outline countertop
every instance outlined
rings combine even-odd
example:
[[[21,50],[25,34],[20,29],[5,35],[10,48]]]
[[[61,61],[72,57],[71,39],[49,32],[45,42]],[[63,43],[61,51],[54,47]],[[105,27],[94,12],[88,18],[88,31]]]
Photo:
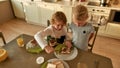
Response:
[[[78,4],[80,3],[77,1],[74,2],[70,1],[64,1],[52,2],[39,1],[33,1],[29,2],[31,1],[25,1],[28,3],[29,3],[42,4],[40,3],[45,4],[49,4],[53,5],[53,4],[62,6],[66,6],[73,7]],[[87,5],[88,2],[81,2],[81,4],[86,5]]]
[[[86,6],[89,7],[102,8],[104,8],[107,9],[105,8],[110,9],[119,9],[120,11],[119,5],[112,5],[108,7],[104,7],[98,6],[86,5],[89,3],[87,2],[82,2],[74,1],[76,2],[68,1],[64,1],[52,2],[38,1],[19,1],[24,3],[27,2],[25,3],[38,4],[42,4],[55,5],[66,6],[73,7],[77,5],[77,4],[81,4]]]

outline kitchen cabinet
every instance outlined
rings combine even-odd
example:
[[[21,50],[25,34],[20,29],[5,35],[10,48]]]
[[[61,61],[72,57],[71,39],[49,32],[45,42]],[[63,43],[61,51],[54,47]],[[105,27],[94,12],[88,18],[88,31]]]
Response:
[[[72,13],[72,7],[68,6],[63,6],[56,4],[43,3],[39,2],[40,3],[36,3],[32,4],[34,3],[30,3],[26,2],[28,3],[24,4],[25,14],[26,16],[26,20],[27,22],[32,24],[36,24],[36,23],[43,26],[47,26],[47,20],[50,20],[53,14],[57,11],[63,11],[65,14],[67,18],[68,22],[66,23],[71,23]]]
[[[67,23],[71,23],[72,21],[72,7],[71,6],[67,6],[60,5],[56,6],[56,11],[60,11],[64,12],[67,18]]]
[[[116,9],[118,10],[118,8],[102,7],[98,7],[94,6],[96,7],[91,6],[87,6],[88,10],[90,14],[91,19],[90,17],[89,21],[90,20],[100,24],[100,19],[96,19],[100,17],[98,16],[104,16],[105,17],[107,21],[105,23],[101,23],[104,25],[100,25],[99,28],[98,35],[107,36],[108,37],[120,39],[120,24],[117,24],[113,22],[109,22],[109,18],[111,11],[111,10]],[[91,16],[92,14],[92,18]],[[119,10],[120,10],[120,9],[119,8]],[[96,20],[97,21],[95,21],[95,20]]]
[[[39,25],[40,24],[39,19],[39,15],[38,8],[36,4],[37,3],[28,2],[27,3],[23,3],[24,7],[25,14],[26,18],[25,18],[27,22],[31,24],[35,24]]]
[[[90,21],[90,23],[94,24],[99,25],[99,31],[98,32],[99,35],[105,35],[106,32],[107,22],[110,13],[110,9],[105,7],[93,7],[93,6],[87,6],[88,12],[89,12],[89,21]],[[104,20],[103,19],[104,19]],[[102,20],[103,20],[103,21]]]
[[[68,22],[66,23],[71,23],[72,13],[72,7],[70,6],[66,6],[53,3],[39,2],[25,2],[27,3],[23,3],[25,14],[26,20],[28,23],[42,25],[43,26],[47,26],[47,20],[50,20],[51,19],[53,14],[57,11],[63,11],[65,14],[67,18]]]
[[[89,18],[90,16],[89,20],[94,24],[105,25],[106,24],[109,17],[109,16],[111,9],[106,7],[99,7],[87,6],[89,14]]]
[[[120,40],[120,24],[110,23],[108,23],[106,29],[106,34],[110,36],[115,38],[119,38]]]
[[[53,4],[38,4],[38,11],[39,17],[39,21],[42,26],[47,26],[47,20],[50,20],[53,14],[54,12],[55,14],[55,5]]]
[[[23,6],[22,2],[18,0],[11,0],[12,5],[14,12],[15,16],[18,18],[25,19],[24,9]]]
[[[56,11],[60,11],[64,12],[66,16],[68,21],[67,22],[67,23],[71,23],[72,13],[72,7],[70,6],[64,6],[56,4],[50,4],[44,3],[40,4],[39,2],[38,7],[39,17],[41,18],[39,22],[41,22],[41,25],[46,26],[47,26],[47,20],[50,20],[52,16]]]

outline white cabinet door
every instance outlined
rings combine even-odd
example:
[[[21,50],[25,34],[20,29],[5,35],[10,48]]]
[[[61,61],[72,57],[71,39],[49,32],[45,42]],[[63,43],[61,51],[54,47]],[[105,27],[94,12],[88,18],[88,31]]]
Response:
[[[60,5],[56,6],[56,11],[60,11],[64,12],[67,18],[67,23],[71,23],[72,21],[72,7],[70,6],[63,6]]]
[[[15,16],[18,18],[20,18],[25,19],[24,10],[22,2],[15,0],[11,0],[12,5],[14,12]]]
[[[40,20],[38,21],[42,24],[40,25],[47,26],[47,20],[50,20],[52,16],[52,15],[55,11],[54,5],[41,4],[38,5],[38,9]]]
[[[107,26],[106,30],[106,34],[107,34],[120,39],[120,24],[108,23]]]
[[[28,23],[35,24],[39,24],[39,20],[38,9],[37,5],[34,3],[25,3],[23,4],[24,6],[25,12],[26,20]]]
[[[98,34],[101,35],[105,34],[106,26],[107,25],[101,25],[103,26],[99,26]]]

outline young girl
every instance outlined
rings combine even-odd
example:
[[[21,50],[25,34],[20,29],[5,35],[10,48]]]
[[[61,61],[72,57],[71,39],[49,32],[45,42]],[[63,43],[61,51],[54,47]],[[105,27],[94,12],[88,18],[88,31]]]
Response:
[[[73,12],[73,21],[70,25],[70,27],[73,33],[72,36],[73,34],[72,38],[73,37],[72,43],[73,41],[73,43],[76,47],[82,49],[80,50],[84,50],[87,51],[88,49],[88,43],[91,38],[93,35],[94,30],[93,26],[89,23],[87,23],[88,15],[88,11],[86,7],[81,5],[76,5],[78,6],[74,7]]]
[[[51,23],[49,24],[52,24],[45,29],[41,31],[40,31],[34,35],[34,37],[35,39],[42,49],[45,49],[46,52],[49,53],[53,52],[54,50],[53,46],[48,44],[48,42],[44,39],[49,36],[49,37],[56,38],[65,38],[65,40],[69,40],[69,36],[68,38],[66,30],[64,26],[65,26],[67,21],[66,17],[64,13],[60,11],[59,11],[55,13],[54,13],[51,20]],[[68,46],[68,48],[71,48],[71,43],[68,41],[66,41],[66,43]],[[62,42],[63,44],[63,41]]]

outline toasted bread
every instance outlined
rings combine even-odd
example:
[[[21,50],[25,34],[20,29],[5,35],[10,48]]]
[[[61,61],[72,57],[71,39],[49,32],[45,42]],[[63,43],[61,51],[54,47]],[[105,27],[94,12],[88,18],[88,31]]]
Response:
[[[56,65],[56,68],[64,68],[64,66],[61,60],[57,60],[53,62],[52,63]]]
[[[56,68],[56,65],[52,63],[48,63],[47,66],[47,68]]]

